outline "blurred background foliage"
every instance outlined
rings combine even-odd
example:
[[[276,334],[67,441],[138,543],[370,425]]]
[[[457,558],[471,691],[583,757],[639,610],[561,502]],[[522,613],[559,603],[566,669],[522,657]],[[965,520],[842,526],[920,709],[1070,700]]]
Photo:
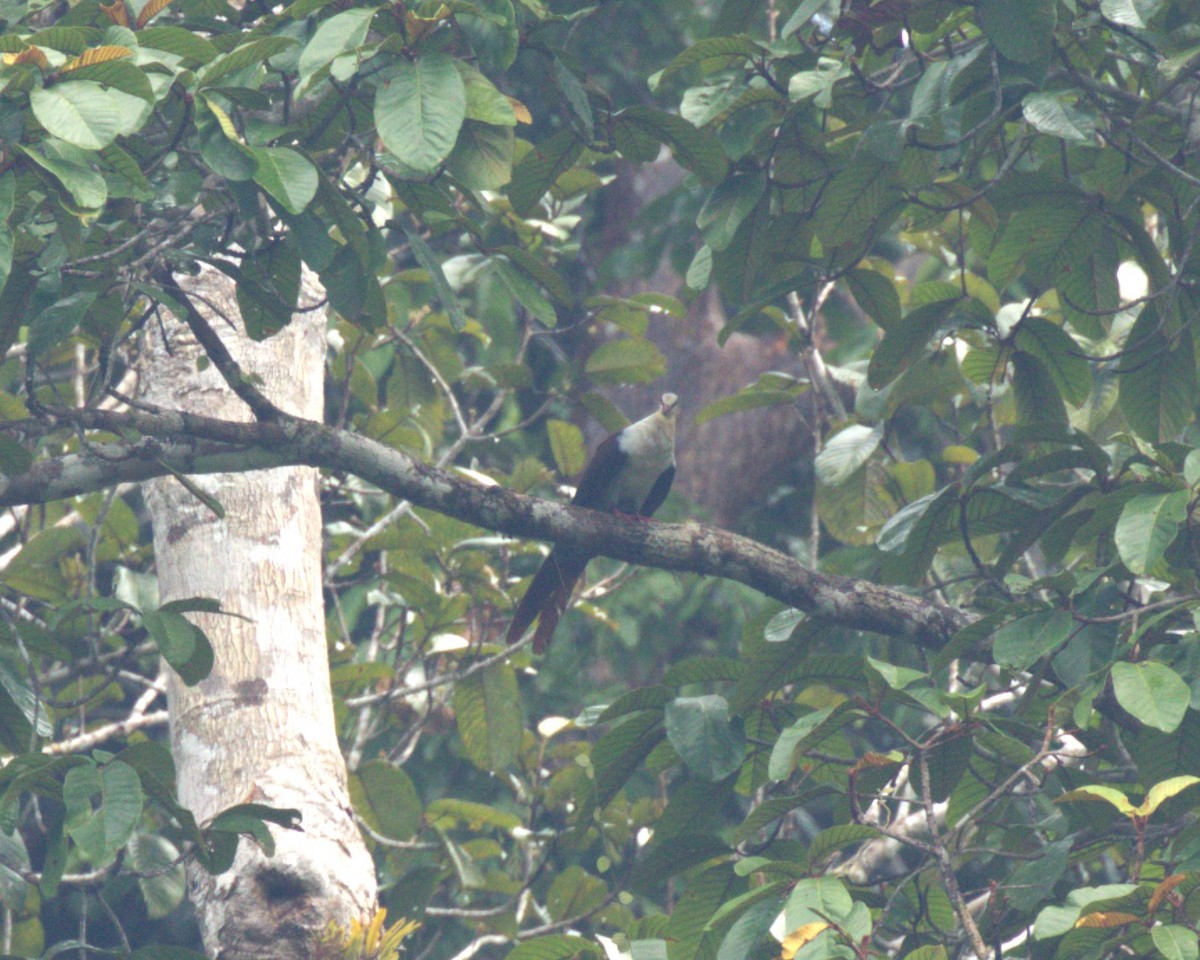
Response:
[[[906,587],[979,618],[949,644],[865,634],[764,601],[746,587],[601,561],[544,659],[498,645],[514,597],[546,551],[396,501],[351,475],[325,476],[327,621],[340,731],[389,915],[422,921],[402,939],[411,956],[671,960],[893,956],[1198,957],[1200,636],[1197,632],[1195,246],[1200,223],[1200,30],[1188,0],[777,0],[595,4],[510,0],[369,4],[300,0],[284,7],[191,0],[46,5],[0,2],[0,349],[0,466],[8,476],[102,438],[38,419],[48,409],[124,403],[140,334],[173,299],[153,267],[211,264],[231,276],[251,335],[269,336],[297,309],[330,309],[326,422],[519,491],[557,497],[599,439],[672,389],[684,399],[679,482],[660,518],[701,520],[745,531],[820,570]],[[36,957],[72,941],[159,957],[194,943],[177,858],[221,849],[271,812],[257,809],[204,835],[170,797],[158,663],[203,672],[178,646],[183,610],[158,607],[144,506],[136,489],[117,488],[4,515],[0,731],[12,760],[0,774],[0,886],[5,954]],[[328,303],[298,303],[301,263],[321,276]]]

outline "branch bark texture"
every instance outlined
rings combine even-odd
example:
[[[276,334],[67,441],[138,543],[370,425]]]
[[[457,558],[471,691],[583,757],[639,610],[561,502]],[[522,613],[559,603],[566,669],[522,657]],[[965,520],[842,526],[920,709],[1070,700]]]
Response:
[[[588,552],[649,566],[720,577],[746,584],[768,596],[841,625],[910,639],[928,648],[939,648],[974,619],[966,612],[867,581],[813,572],[787,555],[740,535],[694,523],[672,524],[631,520],[522,495],[497,486],[486,486],[456,471],[439,469],[361,435],[285,414],[272,422],[236,422],[172,410],[94,411],[62,411],[53,425],[141,434],[139,441],[94,445],[84,452],[37,464],[26,474],[6,479],[0,489],[0,506],[49,501],[88,492],[121,482],[138,481],[175,471],[187,474],[254,470],[283,465],[306,465],[355,475],[415,504],[500,533],[587,548]]]

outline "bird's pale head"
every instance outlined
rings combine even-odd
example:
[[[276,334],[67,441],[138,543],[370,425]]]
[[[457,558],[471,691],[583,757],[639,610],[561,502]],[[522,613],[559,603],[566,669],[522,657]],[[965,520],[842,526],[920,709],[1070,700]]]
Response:
[[[674,417],[678,409],[679,399],[675,393],[666,393],[662,395],[660,403],[660,410],[663,416],[670,418]]]

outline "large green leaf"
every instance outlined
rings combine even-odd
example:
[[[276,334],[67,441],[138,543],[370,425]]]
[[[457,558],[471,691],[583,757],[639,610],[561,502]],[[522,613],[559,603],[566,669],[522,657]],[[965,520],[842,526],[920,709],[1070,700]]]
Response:
[[[85,150],[99,150],[109,145],[117,136],[129,133],[137,128],[149,107],[142,99],[111,89],[106,89],[94,81],[72,80],[48,88],[34,90],[29,96],[34,115],[46,130],[70,144]]]
[[[1192,419],[1196,403],[1197,379],[1193,340],[1189,330],[1185,328],[1172,338],[1164,334],[1160,313],[1155,303],[1149,303],[1143,309],[1128,336],[1126,351],[1119,368],[1119,406],[1131,429],[1141,437],[1153,443],[1174,439]]]
[[[666,361],[661,352],[653,342],[643,339],[622,339],[604,343],[589,355],[585,368],[589,376],[598,383],[622,384],[651,382],[664,374]]]
[[[883,437],[883,425],[879,424],[873,427],[862,424],[854,424],[845,428],[830,438],[817,457],[814,464],[818,480],[824,485],[835,486],[847,480],[868,460],[878,447]]]
[[[1091,390],[1092,379],[1090,366],[1076,342],[1059,326],[1041,317],[1031,316],[1023,320],[1018,330],[1015,342],[1017,348],[1037,358],[1045,369],[1061,396],[1075,407],[1081,406],[1086,400]]]
[[[728,703],[723,696],[711,695],[679,697],[665,707],[665,727],[669,740],[691,772],[700,778],[711,781],[723,780],[740,766],[745,749],[745,743],[740,728],[731,723]]]
[[[299,91],[303,91],[318,72],[336,58],[348,52],[357,50],[365,41],[378,7],[364,7],[345,10],[322,22],[301,53],[298,63]]]
[[[564,128],[546,140],[534,146],[513,171],[512,181],[509,187],[509,197],[515,211],[522,216],[528,216],[559,176],[572,167],[583,151],[583,144],[570,128]]]
[[[356,812],[372,829],[392,839],[406,841],[415,835],[421,824],[421,804],[411,779],[403,769],[382,759],[374,759],[362,764],[350,777],[350,793]]]
[[[941,325],[946,321],[954,306],[954,301],[947,299],[926,304],[911,311],[900,321],[885,329],[883,339],[875,348],[868,366],[868,380],[872,387],[880,390],[906,369],[924,352],[930,340]]]
[[[682,117],[645,106],[638,105],[625,109],[615,119],[614,131],[619,149],[625,152],[622,143],[655,141],[668,146],[679,164],[695,173],[707,183],[718,183],[725,175],[729,163],[721,146],[713,135],[694,126]],[[633,157],[645,156],[644,151],[634,150]]]
[[[1062,610],[1037,612],[1008,623],[993,634],[993,656],[998,664],[1018,670],[1024,670],[1036,663],[1040,658],[1051,653],[1068,640],[1075,624],[1070,614]]]
[[[760,173],[735,175],[725,180],[714,189],[697,216],[696,223],[704,238],[706,245],[713,251],[723,251],[728,247],[738,227],[759,201],[766,187],[766,177]]]
[[[515,761],[520,745],[523,727],[519,693],[515,674],[511,666],[496,662],[482,670],[461,679],[455,687],[454,700],[457,725],[468,759],[482,770],[501,772]]]
[[[980,26],[999,52],[1008,59],[1022,63],[1027,63],[1048,58],[1051,52],[1054,30],[1057,20],[1057,0],[980,0],[977,7]]]
[[[100,867],[110,863],[132,835],[141,816],[144,800],[140,779],[133,768],[117,759],[102,766],[94,763],[75,767],[67,772],[63,785],[63,800],[66,810],[66,830],[93,866]]]
[[[176,671],[188,686],[195,685],[210,674],[214,661],[212,648],[204,632],[176,611],[161,609],[142,611],[143,626],[158,645],[163,657]]]
[[[1119,662],[1113,666],[1111,673],[1114,693],[1119,704],[1140,721],[1165,733],[1173,733],[1183,720],[1189,705],[1190,697],[1189,687],[1169,665],[1155,661],[1137,663]]]
[[[250,150],[257,164],[253,179],[291,214],[300,214],[315,197],[319,184],[319,178],[315,166],[300,153],[287,147],[257,147]]]
[[[385,146],[404,164],[418,173],[431,173],[451,154],[466,115],[466,93],[462,78],[451,56],[434,52],[414,61],[401,61],[388,82],[381,86],[376,93],[374,111],[377,130]]]
[[[1168,493],[1142,494],[1134,497],[1125,504],[1115,527],[1114,540],[1123,563],[1135,574],[1146,574],[1160,558],[1177,535],[1186,517],[1190,493],[1184,489]]]

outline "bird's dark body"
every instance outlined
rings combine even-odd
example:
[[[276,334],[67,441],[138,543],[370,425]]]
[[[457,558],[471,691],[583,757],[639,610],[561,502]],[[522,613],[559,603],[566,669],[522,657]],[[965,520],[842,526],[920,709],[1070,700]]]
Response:
[[[663,396],[660,411],[612,435],[600,444],[580,478],[572,504],[590,509],[616,511],[646,517],[651,517],[666,499],[675,475],[674,450],[674,417],[677,401],[673,394]],[[510,644],[519,639],[536,618],[539,623],[532,642],[535,653],[544,651],[580,577],[591,557],[589,553],[565,547],[555,547],[536,574],[516,610],[507,634]]]

